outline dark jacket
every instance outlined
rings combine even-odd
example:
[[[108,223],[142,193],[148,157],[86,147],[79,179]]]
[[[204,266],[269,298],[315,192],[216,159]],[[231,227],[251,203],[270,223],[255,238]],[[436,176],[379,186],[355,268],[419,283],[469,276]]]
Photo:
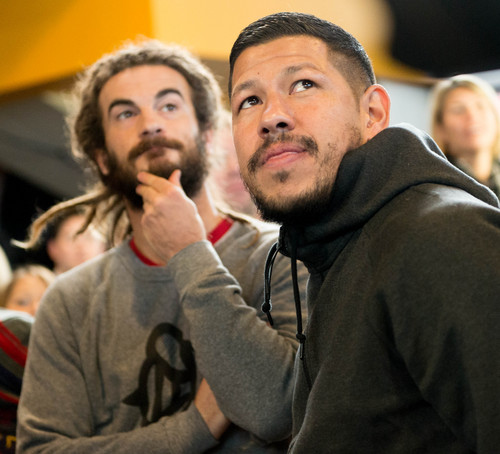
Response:
[[[304,261],[311,274],[307,291],[308,319],[302,360],[298,357],[293,412],[293,439],[290,451],[294,453],[498,453],[500,448],[500,214],[497,198],[490,191],[452,166],[428,136],[410,127],[387,128],[360,148],[348,152],[342,161],[330,201],[320,219],[312,225],[281,227],[280,251]]]

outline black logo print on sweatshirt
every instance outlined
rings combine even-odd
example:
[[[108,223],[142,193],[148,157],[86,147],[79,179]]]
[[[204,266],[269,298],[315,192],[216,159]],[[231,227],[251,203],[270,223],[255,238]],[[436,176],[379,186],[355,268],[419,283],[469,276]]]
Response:
[[[175,326],[169,323],[162,323],[154,328],[148,339],[146,347],[146,358],[140,370],[138,389],[124,399],[123,403],[140,408],[142,419],[142,427],[155,422],[161,417],[171,415],[186,409],[194,397],[196,389],[196,367],[192,345],[189,341],[183,339],[183,333]],[[178,350],[185,369],[181,370],[170,365],[160,354],[156,349],[156,345],[159,338],[165,335],[171,336],[178,344]],[[166,408],[161,408],[162,404],[163,386],[166,379],[171,385],[171,402]],[[154,373],[154,399],[151,409],[148,394],[148,384],[150,373]],[[188,383],[188,391],[182,391],[182,385]],[[148,414],[151,414],[151,420],[148,420]]]

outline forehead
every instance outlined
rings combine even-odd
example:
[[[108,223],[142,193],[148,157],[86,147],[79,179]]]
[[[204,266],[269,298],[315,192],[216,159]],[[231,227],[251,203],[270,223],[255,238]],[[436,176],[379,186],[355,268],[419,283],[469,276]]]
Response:
[[[14,284],[12,289],[12,293],[28,290],[32,290],[36,287],[46,287],[46,285],[42,278],[36,275],[28,274],[19,277]]]
[[[99,103],[102,108],[105,108],[116,99],[127,99],[136,100],[147,99],[155,96],[161,91],[165,89],[175,89],[182,95],[186,102],[190,102],[191,89],[187,81],[181,73],[165,65],[143,65],[125,69],[112,77],[106,81],[101,90],[99,97]]]
[[[233,77],[233,88],[244,76],[260,75],[264,74],[263,71],[280,71],[283,66],[301,64],[311,64],[321,69],[332,68],[332,59],[328,47],[325,42],[315,37],[298,35],[300,36],[286,36],[261,44],[246,48],[237,58],[234,66]]]
[[[449,100],[457,101],[474,98],[475,99],[479,98],[486,99],[485,95],[471,87],[460,86],[452,89],[448,92],[445,98],[446,101],[451,101]]]
[[[59,230],[59,232],[64,232],[69,231],[78,230],[85,220],[85,216],[80,214],[74,214],[65,219],[60,225]]]

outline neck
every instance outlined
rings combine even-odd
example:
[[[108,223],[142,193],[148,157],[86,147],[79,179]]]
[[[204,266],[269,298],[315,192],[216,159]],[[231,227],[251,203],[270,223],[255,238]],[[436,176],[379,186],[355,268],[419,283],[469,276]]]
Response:
[[[474,177],[481,182],[486,182],[491,175],[492,165],[491,151],[487,149],[476,150],[476,151],[472,153],[466,153],[462,154],[458,160],[463,162],[470,168],[473,173]]]
[[[131,224],[135,243],[140,252],[146,257],[152,261],[160,265],[165,265],[165,263],[156,253],[154,249],[146,239],[141,223],[143,211],[132,208],[130,204],[126,202],[127,213]],[[223,218],[218,212],[205,183],[198,194],[192,198],[197,208],[204,225],[206,232],[211,232]]]
[[[60,267],[54,266],[53,270],[54,274],[58,275],[61,274],[69,269],[68,267],[68,269],[64,269]]]

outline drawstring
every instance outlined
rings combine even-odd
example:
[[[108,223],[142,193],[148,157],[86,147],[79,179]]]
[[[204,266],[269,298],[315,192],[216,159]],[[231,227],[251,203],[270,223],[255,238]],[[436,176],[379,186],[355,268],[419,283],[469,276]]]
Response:
[[[303,334],[302,321],[301,305],[300,298],[300,294],[298,286],[297,267],[297,261],[296,257],[297,249],[297,243],[295,235],[291,235],[292,241],[292,247],[290,252],[292,276],[293,289],[296,312],[297,326],[297,330],[296,337],[299,341],[299,356],[302,361],[304,357],[304,346],[306,338],[305,334]]]
[[[296,337],[299,341],[299,346],[298,355],[302,363],[304,374],[309,391],[312,389],[312,384],[305,355],[305,344],[306,338],[302,328],[302,319],[300,295],[298,286],[297,267],[297,246],[298,240],[296,232],[290,232],[291,246],[290,256],[291,260],[292,277],[297,323],[297,330]]]
[[[298,354],[303,366],[304,373],[309,390],[312,388],[312,384],[309,373],[305,356],[305,345],[306,337],[303,332],[300,293],[298,284],[297,265],[297,235],[291,235],[292,245],[290,257],[291,259],[291,265],[293,289],[296,312],[297,326],[297,330],[296,337],[299,342],[299,347]],[[273,264],[279,250],[279,241],[272,245],[267,257],[265,267],[265,280],[264,295],[265,299],[262,308],[263,312],[267,315],[270,325],[274,324],[270,313],[272,309],[271,298],[271,280]]]
[[[262,305],[262,310],[266,315],[271,326],[273,326],[273,320],[271,314],[272,307],[271,298],[271,282],[272,270],[275,258],[278,252],[278,241],[272,245],[272,246],[268,254],[265,265],[264,288],[264,302]]]

